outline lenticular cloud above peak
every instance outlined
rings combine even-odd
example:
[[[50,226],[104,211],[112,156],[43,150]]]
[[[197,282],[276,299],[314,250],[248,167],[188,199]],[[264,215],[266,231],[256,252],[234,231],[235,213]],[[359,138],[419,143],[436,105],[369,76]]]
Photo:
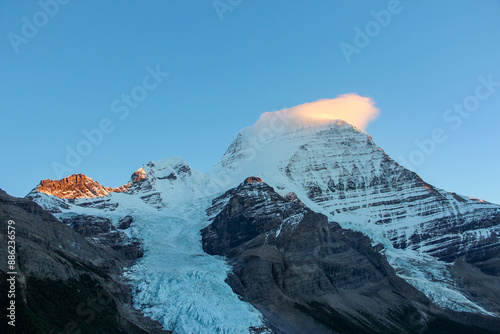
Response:
[[[364,97],[351,93],[342,95],[332,99],[321,99],[314,102],[307,103],[273,112],[267,112],[263,114],[255,124],[253,128],[256,129],[275,127],[277,123],[286,124],[289,129],[318,126],[329,123],[334,120],[342,120],[360,129],[365,130],[369,123],[376,119],[380,114],[379,109],[374,106],[374,101],[368,97]],[[282,121],[277,122],[278,119]]]

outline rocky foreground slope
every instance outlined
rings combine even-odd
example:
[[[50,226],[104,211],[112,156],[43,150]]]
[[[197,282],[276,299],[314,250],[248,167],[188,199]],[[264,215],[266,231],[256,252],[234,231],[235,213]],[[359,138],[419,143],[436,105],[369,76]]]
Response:
[[[82,234],[62,223],[31,200],[12,197],[0,190],[0,236],[3,246],[7,244],[7,225],[9,221],[15,221],[16,266],[16,318],[15,327],[9,326],[4,318],[0,323],[0,333],[145,333],[167,333],[156,323],[144,317],[132,307],[132,295],[129,287],[121,277],[123,267],[129,265],[131,261],[122,252],[106,247],[102,247],[86,240]],[[2,309],[6,309],[10,301],[7,297],[7,278],[11,276],[6,261],[0,261],[0,284]],[[0,247],[0,254],[3,260],[7,258],[7,247]]]

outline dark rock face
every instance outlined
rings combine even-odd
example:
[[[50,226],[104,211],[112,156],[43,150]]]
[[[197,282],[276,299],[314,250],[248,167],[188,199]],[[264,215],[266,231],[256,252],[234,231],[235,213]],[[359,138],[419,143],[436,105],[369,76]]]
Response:
[[[474,301],[486,309],[499,314],[500,312],[500,276],[497,271],[500,270],[500,256],[498,252],[494,256],[483,262],[477,262],[473,263],[465,257],[461,257],[456,260],[450,270],[451,276],[459,289],[464,292],[469,299]],[[482,254],[487,258],[488,254]]]
[[[110,248],[118,252],[128,260],[134,261],[143,256],[144,253],[139,242],[136,240],[131,240],[122,230],[129,228],[133,221],[132,216],[126,216],[120,219],[118,229],[113,225],[110,219],[102,217],[87,215],[80,215],[73,215],[63,216],[61,219],[62,222],[71,227],[87,239],[87,241],[98,244],[107,248]]]
[[[214,219],[212,224],[203,230],[203,248],[210,254],[214,254],[225,255],[227,251],[255,238],[263,233],[276,228],[293,215],[301,214],[310,211],[301,205],[291,201],[284,201],[268,184],[261,182],[255,182],[253,178],[249,178],[241,185],[235,189],[231,190],[222,196],[214,200],[214,207],[219,208],[219,203],[224,205]],[[255,198],[266,198],[262,201],[256,205]]]
[[[14,198],[0,190],[0,236],[6,246],[7,234],[7,224],[9,220],[15,221],[16,235],[16,270],[18,274],[16,278],[17,291],[16,300],[17,310],[16,333],[56,333],[67,332],[94,333],[98,332],[115,333],[165,333],[158,324],[144,317],[132,307],[131,293],[128,287],[120,278],[123,267],[129,263],[126,257],[110,248],[91,243],[82,235],[59,221],[51,214],[45,211],[37,204],[28,199]],[[0,290],[7,291],[6,276],[9,270],[5,261],[0,261]],[[94,226],[88,229],[81,225],[81,229],[84,234],[92,235],[93,231],[106,231],[109,227],[105,223],[103,227]],[[2,321],[0,325],[0,333],[12,333],[12,328]],[[7,259],[7,247],[0,247],[0,256]],[[0,298],[3,307],[7,301],[5,293]]]
[[[478,328],[448,319],[449,315],[436,307],[422,294],[395,274],[393,269],[379,252],[381,247],[372,247],[370,239],[360,233],[343,229],[336,223],[328,222],[326,216],[311,211],[292,195],[282,197],[265,183],[247,181],[214,200],[208,214],[214,222],[202,231],[203,249],[210,254],[227,256],[233,268],[233,272],[228,278],[228,282],[236,293],[259,309],[277,333],[411,333],[432,332],[435,325],[441,321],[452,325],[442,333],[453,332],[451,328],[473,332]],[[488,319],[490,328],[496,324],[495,319]]]
[[[81,215],[77,215],[70,218],[62,218],[61,221],[74,229],[79,233],[85,237],[93,237],[105,234],[116,231],[116,229],[111,223],[110,219],[95,216]]]
[[[118,224],[117,228],[123,230],[128,229],[131,225],[133,221],[133,217],[129,215],[122,217],[119,221],[119,226]]]

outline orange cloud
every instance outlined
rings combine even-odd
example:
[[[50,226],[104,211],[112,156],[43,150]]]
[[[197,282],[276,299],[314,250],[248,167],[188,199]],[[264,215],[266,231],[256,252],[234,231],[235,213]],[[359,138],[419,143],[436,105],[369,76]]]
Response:
[[[365,130],[369,123],[376,119],[380,114],[379,109],[374,106],[374,101],[370,98],[352,94],[341,95],[336,98],[330,99],[321,99],[317,101],[300,105],[290,108],[284,109],[274,112],[263,113],[255,125],[258,129],[263,126],[272,126],[273,121],[278,118],[288,125],[286,126],[292,129],[304,127],[311,127],[326,124],[339,119],[355,126],[360,129]]]

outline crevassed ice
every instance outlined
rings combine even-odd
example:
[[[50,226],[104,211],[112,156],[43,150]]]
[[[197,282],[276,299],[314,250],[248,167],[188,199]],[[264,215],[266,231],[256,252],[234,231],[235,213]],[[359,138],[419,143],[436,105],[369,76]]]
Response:
[[[126,214],[134,217],[134,223],[128,234],[141,240],[146,254],[130,268],[126,269],[124,275],[129,279],[132,286],[134,307],[141,310],[145,315],[159,322],[167,329],[177,334],[199,333],[204,334],[220,333],[225,334],[248,333],[250,327],[263,327],[262,314],[250,304],[240,300],[225,281],[230,270],[229,265],[221,258],[211,256],[203,252],[200,232],[208,223],[204,210],[210,205],[209,199],[201,199],[196,202],[191,202],[176,205],[177,209],[158,211],[134,196],[123,194],[113,194],[110,198],[121,205],[114,211],[105,211],[89,207],[81,207],[72,205],[62,213],[55,215],[60,217],[69,213],[96,215],[110,219],[115,223]]]
[[[240,300],[225,281],[230,268],[223,259],[208,255],[202,251],[200,229],[207,225],[202,215],[197,217],[191,213],[190,218],[164,215],[139,215],[135,217],[137,233],[144,242],[145,256],[127,272],[126,276],[132,279],[134,292],[134,306],[142,311],[147,316],[158,321],[166,328],[176,333],[248,333],[250,327],[262,326],[261,314],[249,304]]]

